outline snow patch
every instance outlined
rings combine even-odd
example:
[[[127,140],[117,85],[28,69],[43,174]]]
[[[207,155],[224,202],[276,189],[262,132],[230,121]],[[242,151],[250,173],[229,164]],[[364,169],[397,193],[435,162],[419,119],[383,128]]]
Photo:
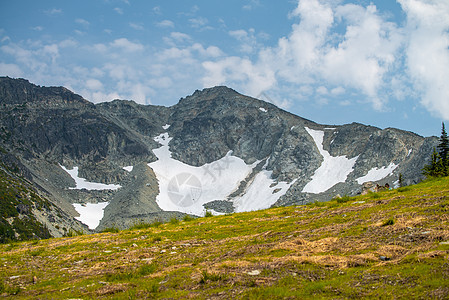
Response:
[[[366,175],[361,177],[355,180],[360,184],[362,184],[366,182],[373,181],[377,181],[382,179],[390,175],[391,173],[399,166],[393,163],[390,163],[389,166],[378,168],[374,168],[369,171]]]
[[[409,154],[411,154],[413,149],[410,149],[408,152],[407,157],[411,155]]]
[[[238,188],[239,183],[249,175],[257,163],[250,165],[246,165],[244,161],[238,157],[232,156],[231,151],[224,157],[214,162],[198,167],[188,165],[172,158],[169,148],[169,143],[172,138],[166,133],[164,133],[153,139],[162,145],[160,148],[152,150],[159,160],[148,164],[154,171],[159,182],[159,188],[160,192],[156,199],[157,203],[162,210],[169,211],[178,211],[199,216],[204,214],[204,209],[203,204],[215,200],[225,200],[228,195]]]
[[[77,203],[73,204],[75,209],[81,216],[74,218],[76,219],[89,227],[89,229],[95,229],[99,224],[104,215],[104,211],[105,207],[110,203],[108,202],[103,202],[97,203],[78,204]]]
[[[172,139],[166,132],[153,139],[162,145],[153,151],[158,160],[147,165],[154,170],[159,183],[159,194],[155,200],[163,211],[176,211],[201,216],[205,214],[204,204],[216,200],[228,200],[233,201],[236,211],[244,211],[267,208],[276,202],[287,191],[291,184],[279,183],[275,187],[270,187],[275,182],[270,178],[272,173],[264,170],[257,174],[253,181],[247,188],[247,194],[233,199],[228,199],[230,194],[237,190],[240,184],[260,162],[259,160],[248,166],[242,159],[232,155],[231,150],[221,159],[198,167],[189,165],[172,158],[169,143]],[[277,189],[277,193],[272,193]]]
[[[242,196],[238,197],[233,200],[237,212],[253,211],[256,210],[266,209],[272,206],[279,198],[285,194],[292,184],[296,183],[296,179],[290,183],[284,182],[275,183],[277,182],[271,178],[272,172],[273,171],[263,170],[257,174],[251,184],[247,188]]]
[[[78,176],[78,167],[74,167],[73,169],[69,170],[63,166],[59,166],[65,171],[74,179],[76,183],[76,187],[74,188],[69,188],[72,189],[76,189],[97,190],[115,190],[121,188],[121,186],[119,185],[110,184],[106,184],[90,182],[85,179]]]
[[[161,127],[165,130],[170,129],[168,128],[172,125],[167,124]]]
[[[326,191],[336,184],[341,182],[345,182],[348,176],[352,171],[358,157],[359,156],[349,159],[345,156],[340,156],[334,157],[330,155],[330,153],[323,149],[324,131],[315,130],[305,127],[305,128],[314,141],[320,153],[323,157],[323,161],[312,177],[311,181],[307,183],[301,192],[313,193],[318,194]]]
[[[268,110],[262,107],[260,107],[259,110],[266,113],[267,111]]]
[[[133,168],[133,166],[127,166],[122,168],[124,169],[124,170],[128,172],[132,172]]]

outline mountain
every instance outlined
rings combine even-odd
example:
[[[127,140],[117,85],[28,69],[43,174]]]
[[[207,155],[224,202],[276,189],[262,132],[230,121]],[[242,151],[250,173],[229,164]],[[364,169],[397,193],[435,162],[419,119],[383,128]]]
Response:
[[[395,186],[401,173],[406,185],[422,180],[421,169],[427,162],[438,138],[433,137],[425,138],[410,132],[391,128],[381,129],[356,123],[340,126],[319,124],[284,111],[269,103],[242,95],[231,89],[223,86],[196,91],[171,107],[140,105],[132,101],[118,100],[95,105],[62,87],[39,87],[25,80],[2,77],[0,81],[0,145],[5,152],[20,162],[20,171],[27,174],[31,185],[44,197],[67,216],[76,217],[89,227],[74,221],[83,231],[100,230],[110,227],[126,228],[140,222],[164,221],[189,215],[202,215],[208,210],[217,213],[227,213],[329,200],[338,195],[355,195],[361,193],[363,184],[368,181]],[[47,219],[45,223],[54,236],[65,234],[60,224]]]

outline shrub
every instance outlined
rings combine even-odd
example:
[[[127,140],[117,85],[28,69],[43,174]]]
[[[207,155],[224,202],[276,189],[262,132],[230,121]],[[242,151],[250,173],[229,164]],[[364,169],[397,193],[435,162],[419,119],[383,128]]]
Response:
[[[154,273],[157,269],[157,265],[153,263],[154,264],[147,264],[143,265],[137,270],[139,275],[141,276],[145,276]]]
[[[179,220],[176,218],[171,218],[170,223],[171,224],[175,225],[179,223]]]
[[[219,274],[210,273],[205,270],[202,271],[202,276],[200,282],[201,284],[205,284],[208,281],[218,281],[223,279],[224,278],[223,275]]]
[[[116,227],[109,227],[104,229],[100,232],[105,233],[118,233],[120,230]]]
[[[389,219],[385,221],[382,225],[382,226],[386,226],[393,225],[395,222],[393,218],[389,218]]]
[[[346,195],[342,197],[337,197],[333,199],[336,199],[337,203],[345,203],[351,200],[351,197],[350,197]]]
[[[190,221],[195,219],[189,215],[186,215],[183,217],[183,221],[187,221],[185,222]]]

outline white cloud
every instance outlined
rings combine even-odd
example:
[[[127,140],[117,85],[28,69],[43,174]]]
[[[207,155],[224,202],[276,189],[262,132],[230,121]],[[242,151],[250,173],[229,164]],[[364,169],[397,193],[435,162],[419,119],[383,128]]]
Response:
[[[341,95],[345,93],[346,91],[343,87],[339,86],[339,87],[334,88],[331,90],[331,94],[334,95]]]
[[[316,91],[317,91],[318,94],[323,95],[327,95],[329,93],[328,89],[324,86],[319,86]]]
[[[49,15],[55,15],[62,14],[63,10],[62,12],[62,9],[52,8],[54,9],[49,9],[44,11],[44,13],[48,14]]]
[[[121,15],[125,14],[124,13],[122,8],[120,8],[116,7],[115,9],[114,7],[114,11]]]
[[[88,48],[92,49],[94,51],[101,53],[106,53],[108,51],[108,47],[106,45],[102,44],[95,44],[92,46]]]
[[[84,19],[78,18],[74,21],[77,23],[81,25],[86,28],[89,27],[90,23],[86,20]]]
[[[44,28],[41,26],[34,26],[36,27],[32,27],[31,29],[37,31],[42,31]]]
[[[131,52],[142,51],[144,48],[145,47],[141,44],[132,42],[125,38],[121,38],[113,41],[111,44],[112,47],[119,48],[126,52]]]
[[[199,11],[200,9],[198,5],[194,5],[191,9],[191,13],[193,14]]]
[[[247,38],[248,34],[245,30],[237,30],[233,31],[229,31],[229,35],[237,39],[238,40],[242,40],[246,38]]]
[[[398,31],[397,27],[393,23],[385,22],[378,14],[375,6],[371,5],[366,8],[350,4],[338,7],[336,13],[337,17],[343,19],[350,24],[346,30],[343,41],[339,43],[337,47],[333,47],[323,56],[322,73],[325,79],[336,84],[341,84],[361,90],[366,95],[370,98],[375,108],[381,109],[383,105],[383,101],[378,97],[378,90],[382,87],[385,75],[394,61],[398,50],[402,42],[402,36]]]
[[[157,6],[153,8],[153,12],[158,15],[162,14],[162,12],[160,6]]]
[[[129,25],[132,28],[136,30],[144,30],[144,26],[142,24],[130,22]]]
[[[343,106],[347,106],[351,105],[351,101],[347,100],[344,100],[338,103],[340,104],[338,105]]]
[[[8,76],[17,78],[18,77],[22,77],[24,73],[23,72],[18,65],[14,64],[10,64],[0,63],[0,75],[3,76]]]
[[[174,28],[174,26],[175,26],[173,22],[169,20],[165,20],[161,21],[156,24],[158,27],[167,28]]]
[[[58,43],[58,46],[61,48],[72,48],[77,46],[78,44],[78,42],[72,39],[68,39],[64,40]]]
[[[241,8],[244,10],[248,10],[248,11],[252,10],[257,7],[260,6],[260,1],[258,0],[251,0]]]
[[[207,87],[225,84],[229,84],[239,88],[242,92],[250,95],[254,97],[274,86],[276,82],[273,71],[264,65],[255,65],[248,59],[237,57],[227,57],[215,62],[209,61],[202,64],[208,73],[203,79],[203,85]]]
[[[291,84],[297,86],[308,84],[316,85],[315,90],[318,95],[323,95],[323,88],[330,90],[341,87],[333,93],[343,91],[347,88],[355,89],[364,94],[376,109],[382,109],[384,103],[378,95],[378,91],[386,85],[385,74],[391,69],[403,41],[403,35],[396,25],[385,20],[377,11],[375,6],[371,5],[366,7],[351,4],[341,5],[334,1],[304,0],[299,0],[296,9],[289,15],[299,21],[292,26],[292,30],[288,37],[280,38],[276,47],[266,47],[259,50],[257,60],[251,61],[245,61],[227,58],[222,61],[208,62],[204,64],[208,72],[204,79],[205,85],[216,81],[222,84],[233,82],[237,79],[245,81],[246,91],[253,91],[257,81],[259,86],[259,92]],[[244,41],[244,45],[250,45],[250,36],[254,33],[241,30],[228,32],[238,40]],[[344,29],[342,34],[338,34],[333,29],[338,26]]]
[[[190,41],[191,39],[191,37],[187,34],[179,32],[171,32],[170,37],[176,41],[179,42]]]
[[[99,80],[95,79],[88,79],[87,81],[86,79],[86,84],[85,84],[88,89],[93,90],[101,90],[103,89],[103,85]]]
[[[206,29],[206,26],[209,22],[207,18],[201,17],[196,17],[198,18],[193,18],[189,19],[189,23],[190,22],[192,27],[195,28]]]
[[[169,37],[164,37],[163,39],[165,43],[172,47],[176,47],[177,44],[184,43],[190,43],[192,40],[191,36],[187,34],[179,32],[171,32]]]
[[[264,45],[267,35],[250,28],[230,30],[222,20],[221,32],[227,32],[234,40],[223,48],[197,41],[194,33],[174,31],[175,23],[158,15],[160,22],[152,24],[160,28],[168,28],[171,32],[163,39],[166,44],[152,45],[128,38],[111,39],[97,44],[86,44],[85,39],[75,36],[71,39],[49,42],[33,39],[14,42],[0,29],[1,71],[10,76],[25,76],[38,84],[64,84],[91,100],[97,102],[120,97],[146,103],[164,88],[164,100],[175,96],[183,96],[199,86],[229,85],[241,92],[256,97],[265,91],[271,95],[277,105],[287,107],[294,101],[305,107],[308,100],[323,104],[333,102],[343,106],[366,102],[370,102],[374,108],[381,110],[388,108],[388,101],[398,99],[413,107],[420,99],[423,105],[437,116],[449,120],[449,52],[449,2],[442,0],[398,0],[407,18],[405,23],[393,23],[384,12],[379,12],[374,5],[350,4],[346,1],[336,0],[297,0],[297,5],[290,15],[292,25],[289,33],[282,37],[273,45]],[[209,20],[195,14],[199,8],[195,7],[184,16],[192,27],[201,30],[209,28]],[[96,64],[89,67],[78,65],[75,59],[84,56]],[[51,16],[64,13],[59,9],[44,11]],[[142,23],[127,23],[133,29],[143,29]],[[257,1],[242,1],[241,6],[250,4],[253,9]],[[77,19],[76,23],[87,27],[89,23],[83,19]],[[161,7],[155,7],[152,12],[161,14]],[[118,14],[123,13],[123,9],[115,8]],[[366,1],[350,1],[354,3],[369,3]],[[404,63],[408,72],[403,74]],[[234,51],[226,54],[221,50]],[[77,30],[81,36],[86,32]],[[33,30],[42,30],[38,25]],[[87,30],[79,25],[78,29]]]
[[[59,55],[59,46],[56,44],[53,44],[49,45],[45,45],[42,50],[43,54],[46,56],[51,57],[53,63],[54,63],[56,59]]]
[[[79,36],[83,36],[87,33],[79,30],[74,30],[74,34],[75,33]]]
[[[257,39],[255,35],[255,30],[252,28],[248,30],[248,31],[240,29],[240,30],[229,31],[229,35],[237,40],[241,42],[240,49],[241,52],[248,54],[255,52],[258,49],[262,46],[258,44]]]
[[[449,73],[449,2],[434,0],[429,1],[415,0],[398,0],[407,15],[407,23],[408,43],[406,51],[407,55],[407,62],[409,73],[422,97],[422,104],[435,115],[449,121],[449,87],[448,83]]]

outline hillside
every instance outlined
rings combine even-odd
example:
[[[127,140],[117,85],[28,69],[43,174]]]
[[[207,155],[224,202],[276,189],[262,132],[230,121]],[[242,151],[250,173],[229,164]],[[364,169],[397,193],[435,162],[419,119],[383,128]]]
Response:
[[[335,299],[368,297],[379,298],[448,299],[449,293],[449,177],[389,191],[379,192],[353,198],[345,197],[325,203],[318,202],[309,205],[273,208],[259,211],[178,221],[174,219],[166,224],[137,224],[134,229],[119,231],[111,228],[106,233],[0,245],[0,295],[34,299],[102,298],[131,299],[152,298],[165,299],[190,298],[194,299],[329,298]]]

